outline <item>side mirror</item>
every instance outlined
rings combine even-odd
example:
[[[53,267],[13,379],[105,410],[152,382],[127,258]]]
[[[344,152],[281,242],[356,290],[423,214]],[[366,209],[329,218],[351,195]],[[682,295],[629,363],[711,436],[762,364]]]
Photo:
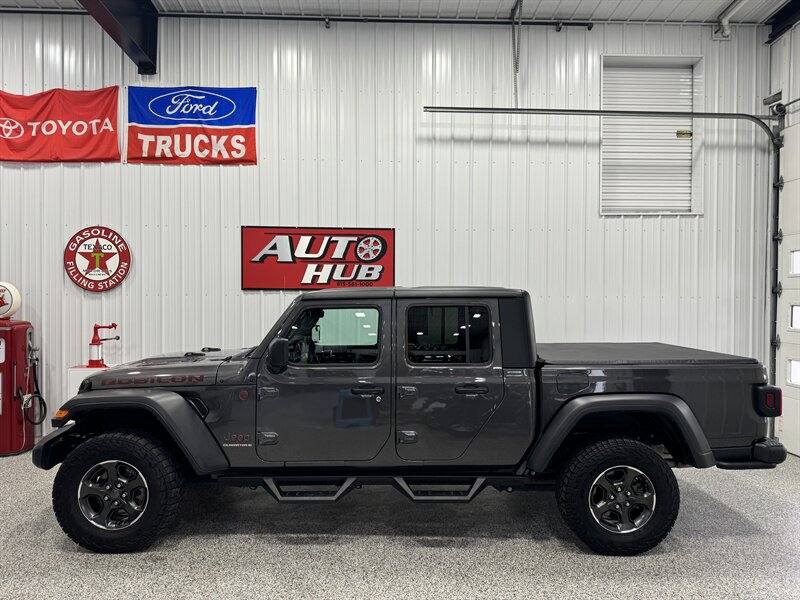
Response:
[[[289,343],[287,338],[275,338],[270,343],[268,347],[268,365],[269,371],[276,374],[282,372],[287,368],[289,361]]]

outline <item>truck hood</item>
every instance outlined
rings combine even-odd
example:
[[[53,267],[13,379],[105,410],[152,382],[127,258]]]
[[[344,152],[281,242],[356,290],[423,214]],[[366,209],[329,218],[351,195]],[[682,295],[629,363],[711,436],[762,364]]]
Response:
[[[97,373],[84,380],[83,389],[87,381],[91,383],[91,390],[117,388],[146,387],[165,387],[206,386],[215,384],[220,366],[227,363],[244,361],[248,348],[208,352],[193,352],[166,354],[144,359],[110,368]]]

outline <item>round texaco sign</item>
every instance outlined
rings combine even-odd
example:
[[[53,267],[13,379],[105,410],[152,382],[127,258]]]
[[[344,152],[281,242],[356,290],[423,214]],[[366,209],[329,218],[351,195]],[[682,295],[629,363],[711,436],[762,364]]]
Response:
[[[7,319],[12,317],[18,310],[22,303],[21,295],[17,288],[10,283],[0,282],[0,319]]]
[[[73,282],[83,289],[93,292],[104,292],[117,287],[125,278],[130,270],[131,258],[129,246],[119,233],[107,227],[95,226],[83,229],[71,237],[66,246],[64,254],[64,264],[66,273]]]

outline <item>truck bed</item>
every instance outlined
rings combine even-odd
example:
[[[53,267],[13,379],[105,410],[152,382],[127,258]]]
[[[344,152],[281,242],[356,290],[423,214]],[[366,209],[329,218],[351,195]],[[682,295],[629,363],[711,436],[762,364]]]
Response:
[[[545,365],[621,365],[676,364],[699,365],[732,364],[753,364],[758,362],[756,359],[661,343],[537,343],[538,360]]]

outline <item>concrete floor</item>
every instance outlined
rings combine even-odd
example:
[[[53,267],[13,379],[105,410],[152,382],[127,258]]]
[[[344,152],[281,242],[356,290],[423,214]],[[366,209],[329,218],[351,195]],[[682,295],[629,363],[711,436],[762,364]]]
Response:
[[[35,470],[27,456],[0,459],[0,598],[241,598],[246,597],[477,598],[763,598],[800,598],[800,459],[792,457],[775,471],[678,470],[682,499],[681,513],[671,535],[657,549],[637,558],[613,558],[593,555],[580,545],[559,518],[552,494],[546,492],[502,494],[489,489],[468,505],[415,505],[390,488],[357,489],[335,505],[279,505],[262,491],[203,486],[189,488],[177,528],[148,551],[137,555],[95,555],[77,547],[61,532],[51,511],[50,494],[54,473]]]

